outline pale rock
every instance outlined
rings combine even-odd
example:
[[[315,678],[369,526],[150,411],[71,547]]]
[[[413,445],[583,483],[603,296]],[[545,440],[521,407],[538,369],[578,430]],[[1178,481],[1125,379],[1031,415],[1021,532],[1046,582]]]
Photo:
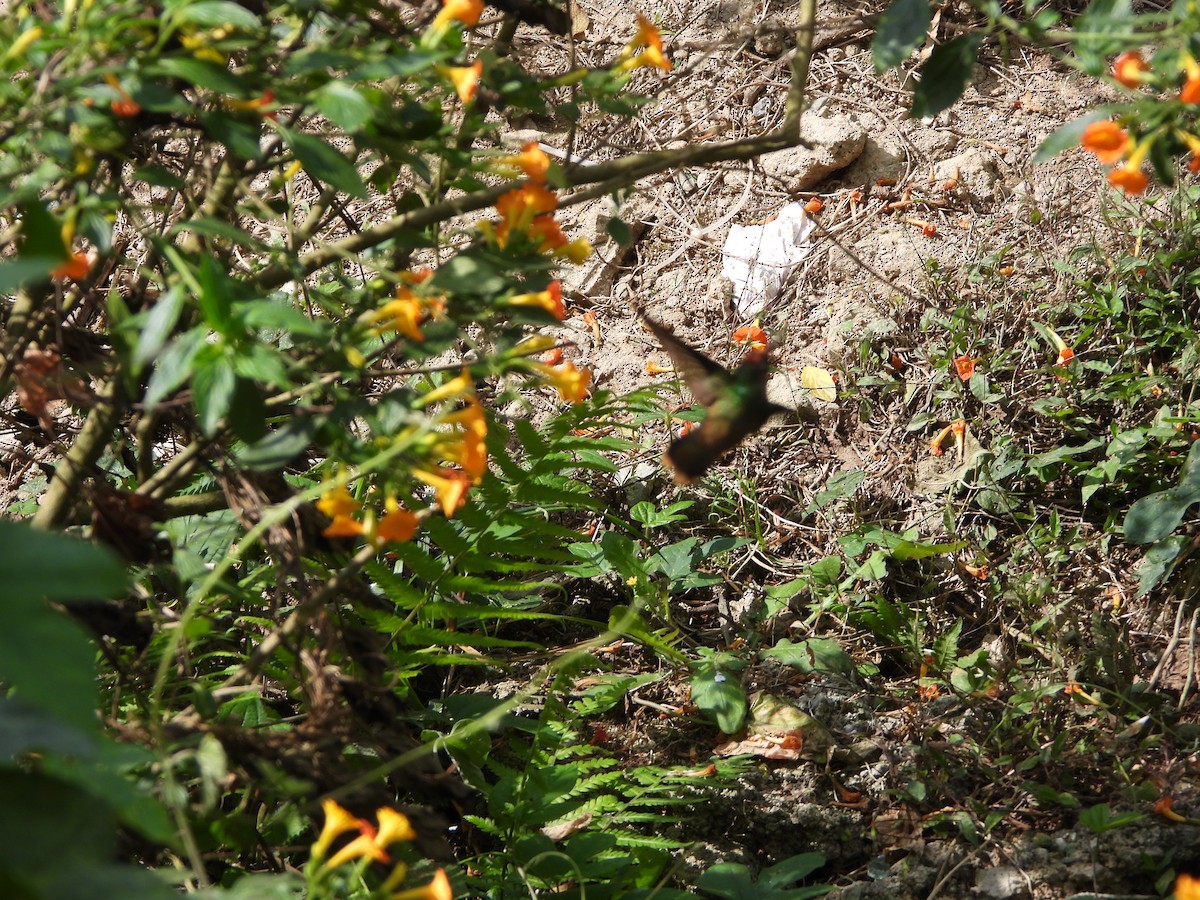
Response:
[[[763,155],[759,162],[765,174],[780,181],[791,193],[808,190],[831,174],[847,167],[861,155],[866,145],[866,132],[856,119],[849,116],[835,114],[824,118],[805,117],[801,124],[801,135],[808,145],[788,148]]]

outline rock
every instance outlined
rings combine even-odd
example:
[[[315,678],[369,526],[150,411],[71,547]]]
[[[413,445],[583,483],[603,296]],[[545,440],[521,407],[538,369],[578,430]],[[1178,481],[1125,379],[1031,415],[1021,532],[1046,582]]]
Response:
[[[764,172],[770,177],[778,179],[791,193],[808,190],[831,174],[848,166],[861,155],[866,145],[866,131],[857,120],[849,116],[835,114],[823,118],[806,116],[801,123],[801,135],[810,146],[788,148],[763,155],[759,161]]]
[[[958,190],[965,190],[974,201],[981,202],[993,202],[996,198],[997,186],[1000,180],[994,159],[986,151],[972,147],[957,155],[936,163],[933,168],[934,181],[941,183],[957,178]]]
[[[981,897],[997,900],[1023,900],[1031,896],[1029,881],[1019,870],[1011,866],[1001,865],[981,871],[978,875],[976,883],[973,889],[975,894]]]

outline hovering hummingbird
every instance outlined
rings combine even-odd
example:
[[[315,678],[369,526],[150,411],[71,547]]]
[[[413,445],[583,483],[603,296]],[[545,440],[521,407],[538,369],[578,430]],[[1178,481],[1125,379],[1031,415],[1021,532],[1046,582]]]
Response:
[[[677,482],[687,483],[700,476],[721,456],[738,445],[743,439],[761,429],[773,414],[792,411],[768,400],[766,390],[770,366],[766,348],[753,348],[736,368],[729,370],[678,339],[671,330],[639,310],[639,315],[669,355],[677,371],[684,380],[696,401],[706,407],[707,412],[700,426],[673,441],[663,459],[674,471]]]

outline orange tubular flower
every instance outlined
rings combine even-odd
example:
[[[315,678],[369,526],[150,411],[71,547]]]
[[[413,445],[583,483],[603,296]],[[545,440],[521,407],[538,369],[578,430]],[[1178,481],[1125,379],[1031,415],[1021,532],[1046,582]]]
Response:
[[[1154,812],[1174,822],[1183,823],[1189,821],[1186,817],[1173,810],[1173,797],[1169,795],[1163,795],[1154,803]]]
[[[443,7],[431,24],[431,30],[439,30],[448,26],[451,22],[456,21],[467,27],[475,26],[482,14],[484,7],[482,0],[443,0]]]
[[[768,334],[760,327],[757,321],[753,324],[748,326],[743,326],[735,330],[733,334],[734,343],[766,346],[769,341]]]
[[[423,887],[411,889],[392,894],[390,900],[453,900],[453,890],[443,869],[438,869],[432,881]]]
[[[1133,196],[1139,195],[1145,192],[1149,185],[1149,177],[1139,168],[1126,165],[1117,168],[1110,172],[1108,178],[1111,185],[1121,189],[1126,195]]]
[[[1111,165],[1121,160],[1129,149],[1131,142],[1129,136],[1117,123],[1110,121],[1091,122],[1085,129],[1081,138],[1081,146],[1096,155],[1102,163]]]
[[[961,446],[965,432],[965,420],[960,419],[945,427],[930,443],[930,453],[934,456],[942,456],[944,452],[943,446],[945,439],[953,434],[956,446]]]
[[[482,406],[473,397],[468,399],[467,404],[463,409],[439,418],[441,423],[461,426],[464,432],[460,435],[448,436],[438,444],[438,450],[445,458],[457,463],[477,483],[481,480],[487,469],[487,452],[486,445],[487,423]]]
[[[1142,194],[1148,187],[1150,179],[1142,170],[1141,166],[1151,146],[1151,139],[1147,138],[1140,143],[1129,155],[1123,164],[1110,172],[1108,178],[1110,184],[1123,190],[1128,197]]]
[[[1181,89],[1179,99],[1185,104],[1200,104],[1200,64],[1189,54],[1185,54],[1183,62],[1186,75],[1185,83]]]
[[[77,281],[86,277],[90,269],[90,261],[84,253],[72,253],[68,260],[51,270],[50,275],[54,280],[68,280]]]
[[[560,236],[561,232],[551,216],[545,216],[557,208],[558,202],[553,192],[539,184],[530,184],[507,192],[498,199],[495,205],[503,220],[495,228],[496,243],[501,247],[506,246],[509,235],[514,232],[528,233],[536,220],[544,217],[546,221],[539,223],[538,229],[546,229],[548,222]]]
[[[373,530],[372,539],[379,543],[408,541],[414,536],[419,527],[419,520],[415,514],[399,506],[398,502],[392,496],[385,501],[385,515],[378,521]],[[381,817],[381,829],[384,823]]]
[[[977,360],[964,355],[955,358],[953,362],[958,376],[964,382],[970,380],[974,373]]]
[[[354,816],[331,799],[325,799],[322,804],[325,820],[322,830],[317,840],[311,847],[311,854],[313,858],[319,859],[323,857],[334,840],[342,834],[359,827],[359,820]]]
[[[566,315],[562,297],[561,282],[555,279],[545,290],[531,293],[519,294],[508,299],[506,306],[528,306],[539,307],[560,321],[565,319]]]
[[[443,67],[439,70],[451,81],[462,103],[466,104],[472,101],[476,96],[483,65],[482,60],[477,59],[472,65],[464,67],[455,67],[449,66]]]
[[[362,831],[360,835],[333,855],[326,864],[326,868],[335,868],[347,862],[366,857],[379,862],[389,862],[390,858],[386,851],[375,842],[375,828],[368,823],[360,820],[359,826]]]
[[[571,360],[559,367],[554,368],[538,363],[530,363],[533,370],[544,377],[549,385],[557,390],[564,401],[577,404],[583,401],[587,395],[592,374],[590,369],[579,370]]]
[[[390,331],[402,334],[414,341],[424,341],[424,335],[419,326],[425,317],[425,303],[407,288],[401,287],[394,298],[378,309],[364,316],[363,322],[371,326],[371,332],[377,335]]]
[[[422,469],[414,469],[412,475],[434,488],[444,515],[449,518],[466,502],[468,490],[472,482],[472,478],[466,471],[444,468],[435,472]]]
[[[550,163],[550,159],[535,140],[526,144],[518,155],[504,157],[499,160],[503,164],[513,166],[522,171],[527,179],[536,184],[544,184]]]
[[[1130,88],[1136,88],[1142,83],[1144,74],[1150,72],[1150,67],[1142,58],[1138,50],[1121,53],[1114,61],[1112,71],[1114,78],[1123,85]]]
[[[1175,900],[1200,900],[1200,879],[1184,873],[1178,875],[1174,887],[1174,896]]]
[[[666,57],[660,32],[644,15],[638,15],[638,32],[623,50],[614,71],[620,73],[627,72],[640,67],[652,67],[671,72],[672,64]]]

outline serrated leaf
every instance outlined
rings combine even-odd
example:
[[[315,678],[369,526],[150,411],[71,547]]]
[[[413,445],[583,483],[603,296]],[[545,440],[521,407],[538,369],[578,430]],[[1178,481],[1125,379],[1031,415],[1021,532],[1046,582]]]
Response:
[[[920,70],[920,81],[913,95],[911,114],[912,118],[924,118],[934,116],[953,105],[961,96],[970,80],[984,34],[980,32],[973,32],[958,37],[935,48]]]
[[[826,369],[810,366],[806,366],[801,369],[800,378],[801,385],[808,390],[813,398],[826,402],[834,402],[837,396],[836,383],[831,374]]]
[[[278,129],[287,145],[297,157],[310,177],[315,180],[327,183],[336,189],[357,198],[366,199],[368,192],[353,163],[332,146],[319,138],[278,125]]]
[[[874,64],[877,73],[882,73],[898,65],[908,57],[910,53],[924,42],[931,20],[931,10],[928,0],[893,0],[880,19],[872,45]]]

